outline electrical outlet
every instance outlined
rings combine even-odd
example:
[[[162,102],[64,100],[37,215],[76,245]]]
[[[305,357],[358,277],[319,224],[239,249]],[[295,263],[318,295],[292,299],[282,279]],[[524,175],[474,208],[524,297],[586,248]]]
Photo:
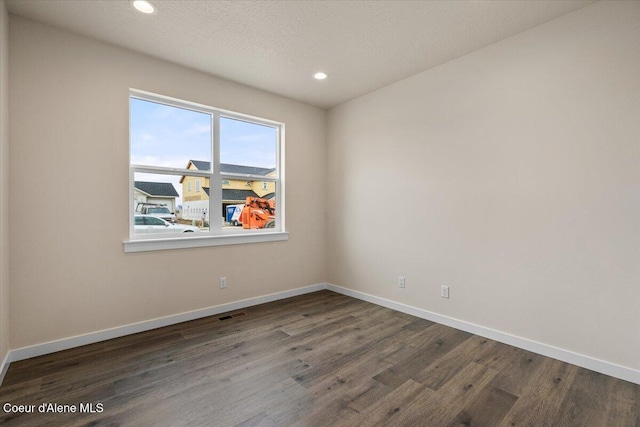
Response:
[[[227,278],[225,277],[220,277],[219,282],[220,289],[224,289],[227,288]]]
[[[441,297],[447,299],[449,299],[449,288],[450,287],[442,285],[444,286],[441,286]]]
[[[398,279],[398,286],[401,288],[405,288],[405,277],[399,276]]]

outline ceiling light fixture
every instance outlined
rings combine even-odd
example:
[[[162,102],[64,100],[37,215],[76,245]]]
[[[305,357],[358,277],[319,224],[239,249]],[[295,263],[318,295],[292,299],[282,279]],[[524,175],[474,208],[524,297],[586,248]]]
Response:
[[[316,72],[318,73],[314,74],[314,78],[318,80],[323,80],[327,78],[327,74],[323,72]]]
[[[153,14],[155,13],[157,9],[156,8],[150,1],[146,0],[133,0],[132,3],[133,7],[139,11],[145,14]]]

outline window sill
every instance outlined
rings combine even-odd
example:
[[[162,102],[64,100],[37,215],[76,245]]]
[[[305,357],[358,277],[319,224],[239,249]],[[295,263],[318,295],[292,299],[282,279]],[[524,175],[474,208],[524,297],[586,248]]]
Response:
[[[260,233],[208,236],[181,238],[172,238],[129,240],[123,242],[125,253],[191,248],[217,246],[254,243],[281,241],[287,241],[289,232],[262,232]]]

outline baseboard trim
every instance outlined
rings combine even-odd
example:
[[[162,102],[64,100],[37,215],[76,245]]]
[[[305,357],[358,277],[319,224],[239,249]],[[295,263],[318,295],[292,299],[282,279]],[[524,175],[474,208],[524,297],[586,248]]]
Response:
[[[448,326],[559,360],[640,385],[640,371],[601,360],[581,354],[464,321],[435,313],[429,311],[362,292],[327,283],[322,283],[309,286],[237,301],[123,326],[11,350],[7,353],[0,367],[0,385],[1,385],[10,363],[55,352],[124,336],[201,318],[322,290],[327,289],[348,296]]]
[[[10,357],[11,351],[8,351],[4,358],[0,367],[0,385],[2,384],[10,363]]]
[[[632,368],[622,366],[560,348],[510,334],[468,322],[446,316],[358,291],[327,283],[326,289],[348,296],[375,304],[461,330],[506,344],[549,357],[636,384],[640,384],[640,371]]]
[[[10,363],[39,356],[98,342],[172,325],[183,322],[197,319],[283,299],[318,291],[326,289],[326,282],[313,285],[223,304],[178,314],[113,328],[76,336],[34,345],[11,350],[7,354],[3,362],[0,380],[0,386]]]

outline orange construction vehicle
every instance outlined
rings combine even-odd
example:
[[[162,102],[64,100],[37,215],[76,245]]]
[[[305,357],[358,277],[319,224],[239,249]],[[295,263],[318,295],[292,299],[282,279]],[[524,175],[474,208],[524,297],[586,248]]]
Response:
[[[275,200],[271,200],[254,197],[247,197],[246,201],[240,216],[243,229],[275,228]]]

